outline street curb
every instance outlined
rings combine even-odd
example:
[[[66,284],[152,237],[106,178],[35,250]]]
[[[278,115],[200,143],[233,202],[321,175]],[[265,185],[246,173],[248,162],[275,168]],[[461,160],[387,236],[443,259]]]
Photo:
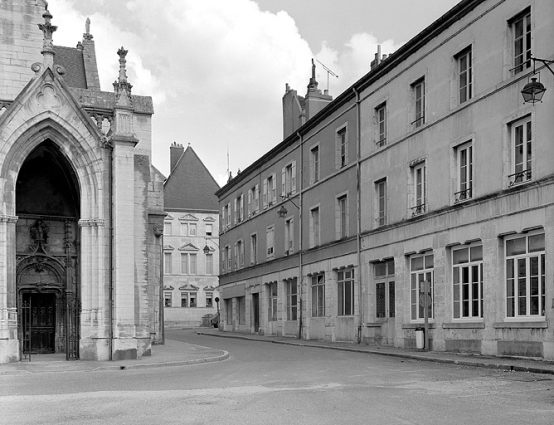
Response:
[[[75,369],[65,370],[61,369],[57,370],[40,370],[36,371],[22,370],[0,371],[0,376],[32,375],[37,374],[55,373],[88,372],[106,371],[113,370],[121,370],[144,369],[169,367],[191,365],[206,363],[211,363],[225,360],[229,358],[229,352],[222,350],[218,350],[223,352],[222,355],[204,358],[200,358],[180,361],[173,361],[156,363],[136,364],[106,365],[88,369]]]
[[[547,369],[539,367],[532,367],[516,365],[508,363],[473,362],[464,360],[446,359],[430,357],[414,354],[385,352],[377,350],[365,349],[359,349],[346,347],[325,345],[320,345],[282,340],[264,340],[241,335],[219,334],[197,331],[197,335],[211,336],[225,338],[232,338],[253,341],[295,346],[326,349],[353,352],[367,354],[372,354],[416,360],[461,366],[476,367],[519,372],[524,372],[542,374],[549,374],[554,375],[554,370]]]

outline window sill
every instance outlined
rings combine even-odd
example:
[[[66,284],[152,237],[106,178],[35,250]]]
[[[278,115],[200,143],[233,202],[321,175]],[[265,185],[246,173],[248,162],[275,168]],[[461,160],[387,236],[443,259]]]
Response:
[[[369,328],[375,328],[383,326],[381,325],[388,323],[385,321],[381,322],[369,322],[364,325]]]
[[[516,321],[512,322],[497,322],[492,326],[496,329],[516,329],[520,328],[525,329],[544,329],[548,328],[548,321]]]
[[[423,322],[420,322],[416,323],[406,323],[402,324],[402,329],[413,329],[420,328],[425,326]],[[436,327],[435,323],[429,323],[428,326],[431,329],[435,329]]]
[[[484,329],[486,325],[482,322],[450,322],[448,323],[443,323],[442,326],[443,329]]]

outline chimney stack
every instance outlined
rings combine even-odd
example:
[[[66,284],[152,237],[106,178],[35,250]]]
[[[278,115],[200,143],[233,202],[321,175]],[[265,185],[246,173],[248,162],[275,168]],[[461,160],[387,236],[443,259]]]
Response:
[[[170,147],[170,173],[172,172],[180,158],[184,152],[184,148],[183,145],[173,142],[173,143]]]

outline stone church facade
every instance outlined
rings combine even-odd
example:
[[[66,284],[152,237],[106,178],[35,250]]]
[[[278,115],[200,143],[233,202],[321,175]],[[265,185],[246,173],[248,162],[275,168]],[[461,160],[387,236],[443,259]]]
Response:
[[[126,72],[126,49],[118,49],[120,71],[114,83],[114,92],[101,91],[96,63],[93,37],[88,19],[83,39],[75,48],[55,46],[51,40],[56,29],[44,0],[14,0],[0,3],[0,183],[0,363],[23,360],[36,353],[65,353],[66,359],[105,360],[132,359],[151,354],[152,344],[163,340],[160,290],[162,283],[161,265],[163,222],[163,176],[151,165],[151,118],[153,110],[151,97],[132,95]]]

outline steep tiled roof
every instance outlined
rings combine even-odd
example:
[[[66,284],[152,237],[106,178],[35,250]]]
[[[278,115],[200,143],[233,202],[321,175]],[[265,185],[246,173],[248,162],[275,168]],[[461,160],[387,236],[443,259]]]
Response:
[[[219,186],[211,174],[199,158],[192,148],[188,146],[173,169],[164,186],[165,210],[178,209],[209,210],[218,211],[218,199],[215,195],[215,191],[219,190]]]
[[[54,46],[55,55],[54,58],[54,63],[64,67],[66,71],[64,78],[69,87],[81,88],[86,89],[87,87],[85,69],[82,49],[59,46]]]

